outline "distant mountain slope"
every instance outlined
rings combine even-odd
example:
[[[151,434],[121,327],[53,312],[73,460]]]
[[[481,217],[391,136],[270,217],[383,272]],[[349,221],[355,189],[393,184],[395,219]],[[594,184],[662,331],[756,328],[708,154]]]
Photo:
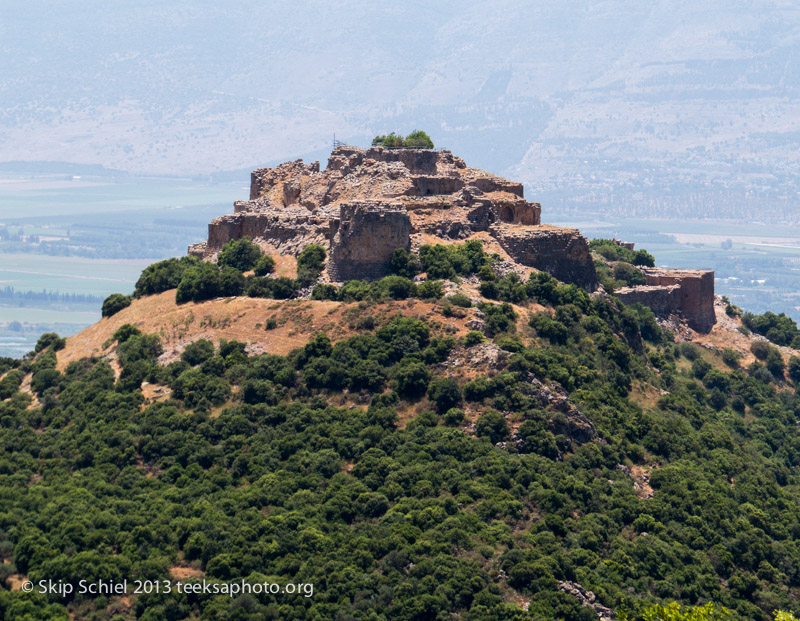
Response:
[[[437,143],[454,149],[478,165],[522,180],[540,196],[565,208],[596,208],[643,215],[726,215],[792,219],[798,188],[792,172],[796,168],[800,125],[797,101],[800,84],[800,7],[781,1],[698,1],[529,3],[513,0],[434,6],[418,1],[389,5],[355,1],[334,5],[240,2],[232,7],[215,3],[154,0],[145,7],[91,2],[79,5],[11,1],[0,8],[0,55],[4,58],[0,95],[0,160],[60,160],[102,164],[131,171],[173,173],[232,169],[320,151],[333,137],[364,144],[377,132],[426,128]]]

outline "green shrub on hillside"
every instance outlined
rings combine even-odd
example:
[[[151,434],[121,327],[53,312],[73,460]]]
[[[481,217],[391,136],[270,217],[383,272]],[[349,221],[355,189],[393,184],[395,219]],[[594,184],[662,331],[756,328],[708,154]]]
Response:
[[[228,266],[242,272],[253,270],[263,254],[262,249],[248,238],[244,237],[239,239],[231,240],[225,243],[219,253],[217,262],[220,267]]]
[[[144,269],[135,284],[134,297],[156,294],[171,289],[177,288],[186,270],[201,264],[201,260],[193,256],[187,256],[179,258],[172,258],[152,264]]]
[[[415,130],[406,136],[403,142],[403,146],[409,148],[417,148],[432,149],[434,148],[434,144],[430,137],[423,130]]]
[[[431,279],[452,279],[459,275],[466,275],[479,272],[480,268],[489,263],[490,258],[484,251],[482,245],[479,241],[474,240],[458,245],[424,245],[420,247],[419,257],[422,268]]]
[[[36,354],[46,349],[50,348],[54,351],[59,351],[65,348],[66,343],[66,339],[62,338],[55,332],[48,332],[42,334],[37,341],[34,350]]]
[[[764,341],[758,340],[751,343],[750,350],[757,359],[765,361],[770,352],[774,350],[774,348]]]
[[[269,255],[264,254],[256,260],[253,268],[255,275],[262,276],[273,273],[276,265],[275,259]]]
[[[101,317],[110,317],[132,304],[133,296],[114,293],[105,298],[102,304],[101,311]]]
[[[655,259],[650,253],[643,249],[635,250],[631,250],[620,245],[609,239],[596,238],[589,241],[589,249],[596,252],[609,261],[622,261],[636,266],[655,267]]]
[[[415,255],[404,248],[396,248],[393,253],[390,260],[390,271],[394,274],[408,278],[412,278],[418,274],[422,269],[419,260]]]
[[[297,279],[301,286],[305,287],[315,282],[319,277],[324,266],[326,258],[326,252],[324,248],[317,244],[309,244],[303,250],[297,258]]]
[[[618,262],[614,266],[612,271],[614,279],[619,283],[623,283],[626,286],[646,285],[646,280],[643,274],[634,266],[630,264],[622,262]]]
[[[289,299],[293,297],[300,286],[300,284],[297,280],[286,277],[279,277],[271,280],[271,297],[278,299]]]
[[[777,345],[790,346],[796,349],[800,349],[800,330],[798,330],[797,323],[783,313],[779,314],[768,311],[761,315],[757,315],[750,313],[744,313],[742,316],[742,323],[750,330],[765,337],[769,340]]]
[[[196,366],[210,359],[214,354],[215,349],[213,343],[206,339],[201,338],[187,345],[181,355],[181,360],[192,366]]]
[[[141,330],[132,324],[122,324],[113,334],[111,338],[121,344],[133,336],[138,336],[142,334]]]
[[[462,402],[461,390],[457,381],[453,378],[437,378],[430,382],[428,389],[428,396],[435,405],[438,413],[443,414],[452,408],[459,406]]]
[[[212,263],[203,262],[186,270],[177,288],[175,301],[179,304],[191,301],[197,302],[218,297],[242,295],[245,285],[245,278],[239,270],[229,266],[218,267]]]
[[[488,410],[479,417],[476,424],[476,433],[478,437],[486,438],[493,443],[497,443],[506,440],[509,435],[509,428],[505,417],[500,413],[494,410]]]
[[[494,336],[506,332],[511,333],[515,332],[515,323],[517,314],[509,304],[496,305],[487,303],[481,303],[478,307],[484,315],[484,330],[488,336]]]
[[[392,132],[387,135],[379,135],[374,137],[372,141],[372,146],[378,146],[394,148],[403,147],[404,145],[404,136],[395,134],[395,132]]]

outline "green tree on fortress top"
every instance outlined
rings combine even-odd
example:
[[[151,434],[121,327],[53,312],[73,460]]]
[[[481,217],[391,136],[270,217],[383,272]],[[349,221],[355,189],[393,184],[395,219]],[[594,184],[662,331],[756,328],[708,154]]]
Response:
[[[415,130],[405,137],[398,135],[393,132],[387,135],[379,135],[374,138],[372,142],[372,146],[416,148],[433,149],[434,144],[430,137],[423,130]]]

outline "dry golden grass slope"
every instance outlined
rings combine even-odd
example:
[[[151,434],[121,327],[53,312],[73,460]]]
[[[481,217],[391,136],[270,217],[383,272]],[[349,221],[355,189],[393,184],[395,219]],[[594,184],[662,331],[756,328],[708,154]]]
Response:
[[[67,340],[66,347],[58,353],[58,369],[63,370],[70,362],[92,356],[108,358],[119,373],[112,334],[123,324],[132,324],[145,333],[159,334],[164,350],[161,360],[164,364],[178,359],[186,345],[200,338],[206,338],[217,344],[222,339],[245,342],[250,353],[273,353],[283,355],[305,344],[315,333],[326,332],[334,342],[363,331],[366,326],[358,324],[360,319],[372,315],[376,325],[382,325],[391,315],[400,314],[421,318],[439,326],[438,333],[447,332],[460,337],[469,331],[468,323],[476,314],[476,309],[462,309],[464,317],[444,317],[440,304],[415,299],[380,303],[301,300],[282,301],[239,296],[178,305],[175,301],[175,289],[155,295],[134,300],[130,306],[111,317],[103,319]],[[742,367],[755,360],[749,349],[758,336],[746,336],[737,330],[741,325],[740,319],[725,316],[723,304],[716,307],[718,323],[709,334],[699,334],[682,325],[676,337],[678,341],[692,341],[706,349],[713,365],[725,369],[718,355],[723,348],[732,348],[742,355]],[[524,306],[512,305],[518,314],[517,328],[524,342],[533,342],[535,334],[527,325],[528,314],[547,310],[538,304]],[[447,294],[459,289],[475,300],[481,297],[474,283],[463,281],[460,286],[446,287]],[[264,329],[268,319],[274,319],[277,326],[271,330]],[[781,347],[785,360],[797,351]]]
[[[212,340],[216,344],[220,339],[235,340],[247,343],[249,352],[284,354],[303,345],[317,332],[326,332],[334,342],[358,332],[354,328],[359,317],[372,315],[378,324],[391,315],[398,313],[439,322],[443,328],[457,336],[463,336],[468,330],[465,323],[475,312],[469,308],[464,318],[447,318],[437,311],[434,303],[418,300],[395,301],[383,303],[352,303],[304,300],[279,301],[270,299],[241,297],[219,298],[198,303],[176,304],[174,289],[160,294],[134,300],[130,306],[109,318],[105,318],[68,339],[65,348],[58,353],[58,367],[61,371],[72,361],[92,356],[113,358],[114,345],[111,341],[113,333],[124,324],[132,324],[145,333],[159,334],[164,348],[162,362],[169,362],[178,358],[186,345],[200,338]],[[264,329],[268,319],[275,319],[277,327],[270,330]]]

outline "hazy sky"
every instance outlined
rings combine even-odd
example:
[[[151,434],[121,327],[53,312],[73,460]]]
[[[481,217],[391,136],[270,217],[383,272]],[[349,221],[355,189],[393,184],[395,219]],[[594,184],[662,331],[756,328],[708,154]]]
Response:
[[[99,164],[138,172],[189,173],[236,169],[306,155],[324,156],[334,133],[341,139],[364,144],[378,131],[426,129],[440,146],[451,147],[476,165],[509,174],[543,191],[574,183],[619,189],[631,180],[645,189],[665,175],[676,175],[683,187],[760,183],[765,173],[784,185],[796,169],[800,120],[797,103],[800,80],[800,10],[795,2],[712,0],[638,2],[633,0],[538,2],[510,0],[433,3],[425,1],[380,2],[349,0],[336,2],[76,1],[3,1],[0,16],[0,160],[52,160]]]

